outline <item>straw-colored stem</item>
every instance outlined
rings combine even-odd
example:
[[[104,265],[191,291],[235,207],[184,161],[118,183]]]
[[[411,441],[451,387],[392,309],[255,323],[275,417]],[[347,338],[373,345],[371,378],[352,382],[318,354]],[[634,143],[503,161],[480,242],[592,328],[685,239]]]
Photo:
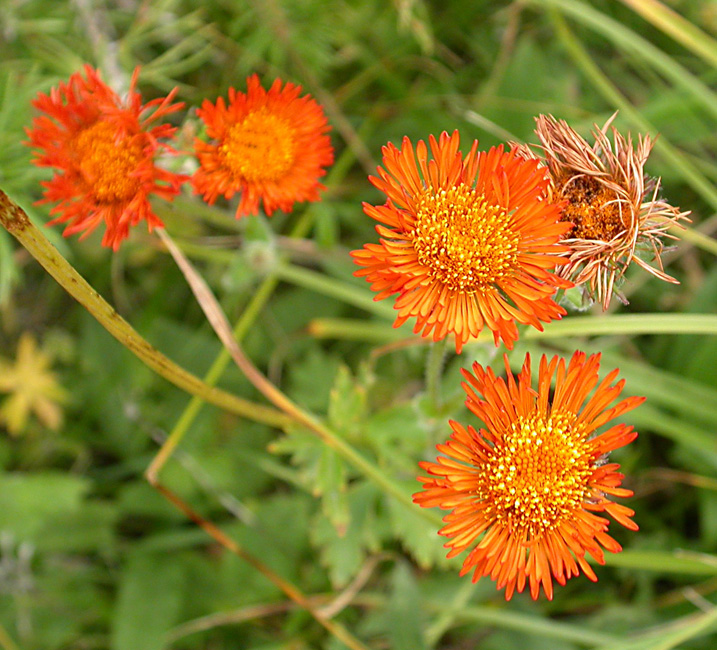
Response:
[[[385,492],[410,508],[414,508],[410,495],[395,483],[381,470],[367,459],[342,438],[312,415],[302,409],[280,390],[261,373],[246,355],[232,334],[231,328],[222,310],[208,286],[169,236],[164,229],[158,229],[159,234],[190,286],[198,302],[216,333],[238,367],[252,384],[273,404],[285,413],[295,422],[317,435],[325,444],[333,449],[348,462],[373,481]],[[440,524],[440,518],[433,512],[420,509],[421,516],[435,524]]]
[[[146,472],[147,476],[156,476],[183,438],[193,423],[203,404],[203,399],[195,396],[190,401]],[[263,280],[233,330],[233,338],[240,342],[256,319],[278,284],[279,279],[274,273]],[[347,148],[334,164],[327,180],[327,186],[335,185],[349,170],[354,159],[352,151]],[[204,379],[205,384],[212,386],[220,379],[231,358],[225,347],[215,359]],[[308,233],[314,220],[315,206],[310,206],[301,216],[292,229],[290,237],[300,239]]]
[[[366,646],[353,636],[340,624],[323,615],[321,610],[317,609],[312,601],[297,587],[277,574],[257,558],[243,549],[239,544],[211,522],[203,518],[179,497],[161,484],[156,483],[152,485],[171,503],[222,546],[248,563],[277,587],[296,604],[307,612],[330,633],[345,644],[352,650],[367,650]]]
[[[74,298],[116,339],[156,373],[183,390],[232,413],[279,428],[287,424],[286,416],[272,408],[257,404],[208,385],[166,357],[143,338],[105,301],[67,261],[30,220],[24,211],[0,190],[0,222],[28,251],[67,292]]]

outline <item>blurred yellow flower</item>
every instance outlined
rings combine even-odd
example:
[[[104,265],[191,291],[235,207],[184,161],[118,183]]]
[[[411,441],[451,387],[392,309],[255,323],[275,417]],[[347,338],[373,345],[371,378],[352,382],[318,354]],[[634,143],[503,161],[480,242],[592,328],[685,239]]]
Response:
[[[20,338],[17,349],[16,359],[14,363],[0,358],[0,392],[9,394],[0,407],[0,424],[4,423],[10,435],[19,435],[26,428],[30,411],[34,413],[41,423],[51,429],[56,430],[61,426],[63,413],[60,405],[67,402],[68,394],[58,383],[55,375],[49,368],[52,357],[39,349],[33,336],[25,331]]]

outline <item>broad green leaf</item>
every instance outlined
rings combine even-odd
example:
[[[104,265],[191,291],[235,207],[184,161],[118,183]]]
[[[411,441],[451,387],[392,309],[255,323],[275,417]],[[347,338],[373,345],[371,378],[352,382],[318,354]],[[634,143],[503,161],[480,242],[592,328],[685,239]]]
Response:
[[[165,635],[177,621],[185,587],[182,567],[173,556],[162,553],[147,553],[138,551],[130,555],[123,569],[119,587],[118,601],[114,613],[111,640],[111,650],[162,650],[165,646]]]
[[[402,561],[398,561],[393,570],[390,581],[391,591],[388,603],[388,613],[390,624],[388,633],[392,650],[423,650],[427,647],[422,632],[424,617],[421,607],[420,593],[417,582],[408,564]]]
[[[91,551],[106,552],[114,547],[115,541],[113,528],[116,522],[118,513],[115,507],[107,503],[90,501],[84,503],[73,512],[57,513],[47,519],[37,538],[37,546],[40,551],[67,552],[87,552]]]
[[[338,454],[328,446],[324,446],[322,452],[315,489],[315,493],[321,496],[322,510],[326,516],[336,528],[339,535],[345,534],[350,517],[346,496],[346,474],[344,462]]]
[[[0,476],[0,531],[7,531],[12,533],[18,541],[29,541],[38,542],[40,533],[52,522],[62,525],[62,518],[76,513],[89,486],[89,482],[83,478],[72,475],[47,471],[34,474],[8,474]]]

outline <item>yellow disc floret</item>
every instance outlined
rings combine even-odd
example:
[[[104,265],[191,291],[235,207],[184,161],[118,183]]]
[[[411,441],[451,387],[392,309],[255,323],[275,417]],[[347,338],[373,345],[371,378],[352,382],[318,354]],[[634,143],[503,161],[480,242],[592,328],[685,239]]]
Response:
[[[578,509],[585,498],[589,479],[592,473],[592,463],[582,426],[575,424],[576,417],[573,413],[559,412],[547,416],[536,411],[532,416],[518,418],[496,443],[488,462],[480,470],[480,487],[478,496],[490,505],[494,519],[514,532],[527,531],[529,540],[539,539],[546,532],[555,528]]]
[[[518,261],[519,235],[510,228],[511,220],[507,212],[498,206],[488,204],[483,196],[463,183],[448,189],[426,192],[416,203],[416,223],[412,235],[419,262],[430,270],[432,277],[446,285],[451,289],[471,293],[484,290],[512,272]]]
[[[270,113],[265,108],[250,113],[240,122],[232,126],[219,147],[219,151],[231,173],[237,178],[251,182],[276,182],[286,175],[294,163],[296,151],[293,129],[288,121]]]
[[[100,203],[108,204],[128,201],[136,194],[140,186],[140,181],[134,173],[144,157],[141,144],[135,139],[118,136],[117,128],[108,122],[99,121],[78,133],[72,146],[78,159],[78,166],[87,185],[88,192]]]

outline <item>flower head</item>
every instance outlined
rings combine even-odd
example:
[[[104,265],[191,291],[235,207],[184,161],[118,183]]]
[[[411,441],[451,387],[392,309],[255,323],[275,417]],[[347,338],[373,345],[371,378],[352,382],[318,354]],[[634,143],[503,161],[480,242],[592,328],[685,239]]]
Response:
[[[623,388],[624,380],[611,385],[619,371],[611,372],[598,384],[600,354],[589,356],[576,351],[566,368],[564,359],[541,357],[537,391],[531,387],[531,364],[528,356],[516,380],[505,357],[507,379],[497,378],[490,368],[485,369],[475,362],[472,373],[464,369],[468,408],[486,424],[480,431],[451,421],[452,437],[436,448],[447,457],[419,464],[430,476],[419,478],[425,490],[414,495],[414,501],[423,507],[439,507],[450,510],[439,533],[450,538],[448,558],[472,547],[462,566],[461,576],[473,570],[473,581],[489,575],[509,600],[515,591],[522,592],[527,582],[534,600],[542,587],[547,597],[552,600],[552,578],[562,585],[581,570],[593,581],[598,579],[585,558],[586,551],[599,563],[604,564],[603,548],[614,553],[622,548],[607,532],[610,521],[596,513],[606,512],[628,529],[638,530],[631,518],[634,511],[607,498],[633,496],[631,491],[620,487],[623,475],[617,472],[619,465],[608,462],[608,453],[631,442],[638,434],[629,426],[617,423],[598,435],[599,428],[642,403],[643,397],[629,397],[610,407]],[[555,375],[555,387],[551,393],[551,381]]]
[[[61,83],[47,95],[41,93],[32,105],[44,114],[34,119],[32,128],[27,130],[30,145],[38,149],[34,162],[37,166],[52,167],[59,171],[49,182],[44,182],[45,196],[42,202],[60,202],[50,211],[57,216],[50,224],[67,223],[63,235],[68,236],[84,230],[83,238],[104,222],[106,230],[101,244],[116,250],[129,233],[129,228],[145,219],[149,230],[163,224],[150,206],[149,197],[154,194],[171,201],[187,177],[161,169],[155,163],[156,155],[173,149],[159,140],[171,138],[176,128],[156,121],[183,107],[181,103],[171,104],[175,90],[166,97],[153,100],[143,105],[140,94],[135,90],[139,69],[134,70],[126,99],[122,99],[101,80],[98,72],[88,65],[84,67],[85,77],[78,73],[72,75],[67,83]]]
[[[35,339],[28,333],[24,333],[19,340],[15,364],[0,358],[0,393],[10,394],[0,408],[0,421],[5,423],[10,434],[18,435],[25,429],[30,413],[33,412],[46,427],[55,430],[62,424],[62,410],[60,405],[68,401],[68,394],[58,383],[55,374],[49,370],[51,359],[49,355],[38,349]]]
[[[382,206],[364,205],[365,213],[382,223],[375,228],[382,237],[379,244],[369,244],[352,253],[355,263],[364,268],[354,273],[371,281],[377,300],[398,293],[396,327],[415,316],[415,332],[439,340],[454,333],[457,352],[486,326],[493,331],[496,345],[501,338],[510,349],[518,336],[515,321],[542,329],[541,323],[561,317],[565,312],[552,298],[557,288],[573,286],[550,272],[565,261],[559,256],[569,249],[557,243],[571,225],[560,222],[559,207],[543,199],[548,180],[536,161],[530,161],[498,147],[478,153],[476,140],[465,159],[459,151],[459,133],[428,138],[433,159],[429,161],[425,141],[418,141],[415,152],[409,138],[404,138],[401,150],[390,144],[383,148],[384,169],[378,168],[379,178],[369,178],[388,198]]]
[[[320,201],[319,191],[326,188],[318,181],[325,173],[325,167],[333,163],[333,150],[327,133],[330,128],[320,105],[308,95],[300,96],[301,87],[276,80],[268,91],[261,87],[257,74],[247,78],[247,94],[229,88],[229,105],[220,97],[214,105],[206,99],[197,112],[213,142],[195,141],[195,147],[200,166],[192,179],[195,192],[203,195],[203,199],[211,204],[221,195],[228,199],[238,192],[242,194],[235,217],[257,213],[261,199],[267,216],[277,209],[288,213],[298,201]]]
[[[536,117],[536,133],[541,144],[542,160],[551,175],[550,193],[554,201],[562,201],[562,219],[574,225],[562,242],[570,247],[569,263],[559,269],[558,274],[586,287],[590,297],[599,301],[607,308],[615,287],[633,260],[654,276],[672,283],[677,282],[664,272],[660,256],[663,249],[662,237],[675,238],[666,231],[688,216],[659,197],[660,180],[645,177],[644,166],[653,145],[649,136],[639,136],[636,145],[629,134],[625,138],[612,126],[613,141],[608,138],[608,129],[615,115],[600,129],[596,126],[593,134],[596,142],[591,146],[565,122],[548,115]],[[652,266],[637,254],[642,249],[654,257],[657,267]],[[518,149],[526,157],[537,157],[526,146]]]

